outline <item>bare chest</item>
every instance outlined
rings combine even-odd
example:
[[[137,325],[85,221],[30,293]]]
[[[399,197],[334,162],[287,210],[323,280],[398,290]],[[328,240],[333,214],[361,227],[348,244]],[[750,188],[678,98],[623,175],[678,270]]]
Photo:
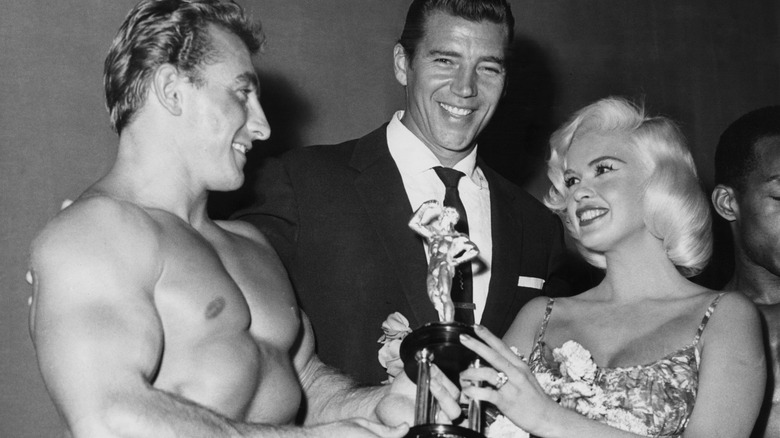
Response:
[[[217,239],[206,237],[190,228],[174,225],[164,233],[160,248],[164,263],[154,291],[154,296],[165,338],[165,347],[156,386],[174,392],[232,418],[241,419],[248,413],[250,405],[259,392],[268,391],[270,381],[276,381],[274,391],[294,394],[289,399],[270,411],[268,421],[283,422],[298,409],[300,388],[290,359],[290,349],[295,341],[300,323],[292,291],[284,287],[286,279],[263,264],[263,251],[246,241],[225,235]]]

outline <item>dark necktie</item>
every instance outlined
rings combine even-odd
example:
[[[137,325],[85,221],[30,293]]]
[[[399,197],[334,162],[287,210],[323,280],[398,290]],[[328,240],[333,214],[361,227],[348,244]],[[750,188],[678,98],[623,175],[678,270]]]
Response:
[[[452,284],[451,295],[455,308],[455,320],[469,325],[474,324],[474,312],[475,306],[473,302],[471,261],[466,261],[456,267]],[[465,174],[452,168],[441,167],[434,167],[435,171],[446,187],[443,205],[447,207],[451,207],[456,209],[460,217],[458,222],[455,226],[455,230],[461,233],[468,234],[469,230],[466,212],[458,192],[458,182]]]

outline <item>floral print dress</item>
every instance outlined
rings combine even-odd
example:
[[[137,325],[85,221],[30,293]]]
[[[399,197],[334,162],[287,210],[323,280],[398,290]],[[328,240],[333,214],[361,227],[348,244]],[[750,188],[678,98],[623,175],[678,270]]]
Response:
[[[598,403],[594,404],[592,399],[585,403],[570,403],[566,405],[587,416],[617,428],[641,435],[659,437],[677,437],[684,432],[695,403],[698,386],[698,373],[700,362],[698,343],[710,317],[723,294],[719,294],[709,306],[697,330],[692,343],[652,363],[637,366],[608,368],[596,367],[592,382],[599,396]],[[536,343],[528,362],[531,369],[542,383],[541,375],[549,375],[553,379],[561,379],[560,367],[553,355],[553,351],[544,341],[544,335],[555,300],[550,298],[547,305],[545,315],[538,334]],[[588,400],[580,396],[581,402]]]

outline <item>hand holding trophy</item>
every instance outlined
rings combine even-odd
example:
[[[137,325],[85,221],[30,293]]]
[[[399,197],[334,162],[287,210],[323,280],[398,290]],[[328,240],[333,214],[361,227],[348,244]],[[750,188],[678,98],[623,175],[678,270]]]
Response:
[[[439,438],[483,438],[480,406],[478,401],[471,401],[468,411],[468,427],[434,423],[436,417],[437,405],[430,392],[430,366],[435,363],[457,386],[460,372],[470,366],[479,366],[479,360],[475,353],[460,344],[459,334],[468,334],[477,339],[472,326],[454,321],[454,307],[450,292],[456,266],[461,263],[468,262],[478,255],[479,250],[466,234],[455,231],[454,227],[459,218],[457,211],[450,207],[444,207],[437,201],[431,200],[422,204],[409,223],[409,227],[427,240],[429,259],[427,281],[427,292],[439,316],[439,321],[429,323],[415,330],[404,339],[400,351],[407,376],[417,383],[415,424],[409,431],[408,438],[434,437]]]

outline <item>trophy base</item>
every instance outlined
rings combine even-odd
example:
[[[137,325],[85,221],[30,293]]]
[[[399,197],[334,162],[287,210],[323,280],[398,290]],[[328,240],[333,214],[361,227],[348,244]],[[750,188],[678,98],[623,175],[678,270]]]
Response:
[[[428,349],[433,355],[433,361],[455,385],[459,387],[459,374],[469,366],[477,357],[476,353],[463,346],[459,340],[459,334],[467,334],[476,338],[473,327],[462,323],[454,322],[431,322],[415,330],[404,339],[400,348],[400,355],[403,361],[407,376],[416,384],[418,363],[415,359],[415,354],[423,348]]]
[[[405,438],[486,438],[482,434],[470,429],[458,426],[441,424],[426,424],[411,427]]]

